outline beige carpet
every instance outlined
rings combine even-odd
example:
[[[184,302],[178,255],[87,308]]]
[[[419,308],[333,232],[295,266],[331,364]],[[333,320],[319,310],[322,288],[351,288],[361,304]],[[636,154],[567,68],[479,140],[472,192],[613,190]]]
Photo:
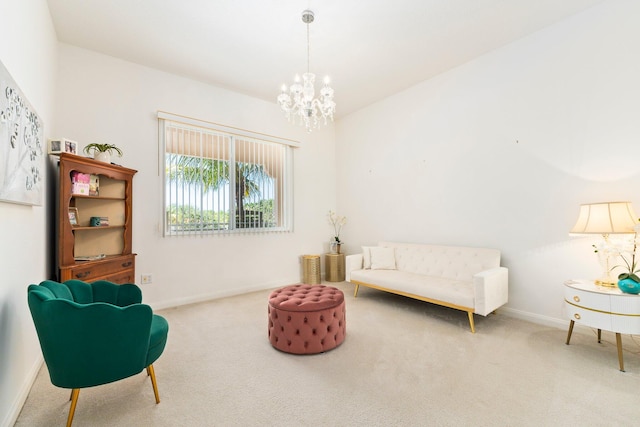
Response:
[[[640,338],[624,336],[626,374],[618,371],[615,335],[603,331],[603,344],[598,344],[592,330],[575,330],[570,347],[565,345],[566,331],[521,321],[498,313],[486,318],[476,316],[476,334],[470,334],[465,313],[363,288],[356,299],[352,295],[352,284],[331,284],[345,291],[347,310],[347,336],[342,346],[324,354],[297,357],[272,349],[267,338],[267,300],[270,290],[162,311],[170,325],[168,346],[155,367],[162,402],[156,406],[149,378],[143,373],[117,383],[81,390],[73,426],[551,426],[637,426],[640,415]],[[64,426],[69,408],[69,391],[51,386],[45,366],[37,377],[16,426]]]

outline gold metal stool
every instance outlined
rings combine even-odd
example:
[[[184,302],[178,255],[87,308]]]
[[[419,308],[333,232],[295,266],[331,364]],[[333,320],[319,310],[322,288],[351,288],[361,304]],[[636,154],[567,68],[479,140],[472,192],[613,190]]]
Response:
[[[325,275],[326,281],[331,282],[340,282],[345,280],[345,254],[341,253],[326,253],[325,256]]]
[[[321,284],[321,276],[320,255],[302,255],[303,269],[303,284]]]

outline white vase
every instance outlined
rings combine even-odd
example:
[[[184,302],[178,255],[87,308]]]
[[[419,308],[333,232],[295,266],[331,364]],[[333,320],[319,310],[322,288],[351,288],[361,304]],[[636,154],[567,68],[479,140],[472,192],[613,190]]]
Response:
[[[107,163],[111,163],[111,155],[109,151],[102,152],[96,151],[94,151],[94,158],[95,160]]]

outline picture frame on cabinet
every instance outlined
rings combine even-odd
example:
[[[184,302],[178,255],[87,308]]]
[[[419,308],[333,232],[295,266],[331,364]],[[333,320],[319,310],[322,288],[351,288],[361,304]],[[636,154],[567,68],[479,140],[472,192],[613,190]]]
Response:
[[[71,225],[79,225],[79,221],[78,210],[76,207],[69,207],[68,213],[69,221]]]
[[[77,142],[64,138],[58,138],[56,139],[49,139],[48,150],[48,154],[58,155],[61,153],[68,153],[76,155],[77,153]]]

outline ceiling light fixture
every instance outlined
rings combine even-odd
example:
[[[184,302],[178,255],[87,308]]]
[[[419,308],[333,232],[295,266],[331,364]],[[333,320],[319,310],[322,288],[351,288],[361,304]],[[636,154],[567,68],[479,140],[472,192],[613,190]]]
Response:
[[[309,50],[309,24],[314,21],[314,13],[310,10],[304,10],[302,13],[302,21],[307,25],[307,72],[302,75],[302,83],[300,83],[300,76],[296,75],[293,83],[288,90],[286,85],[282,86],[280,95],[278,96],[277,101],[289,121],[295,121],[298,119],[299,124],[304,124],[308,132],[318,128],[322,118],[326,126],[328,117],[332,122],[336,105],[333,99],[334,91],[329,85],[329,80],[328,76],[324,78],[324,86],[320,91],[320,95],[317,99],[315,96],[315,74],[310,72]]]

